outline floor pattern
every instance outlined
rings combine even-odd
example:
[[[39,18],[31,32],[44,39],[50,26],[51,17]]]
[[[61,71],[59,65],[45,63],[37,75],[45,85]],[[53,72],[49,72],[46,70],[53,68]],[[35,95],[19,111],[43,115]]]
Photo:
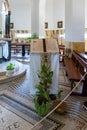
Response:
[[[28,106],[27,106],[20,102],[15,100],[16,99],[12,98],[11,97],[4,94],[3,93],[0,97],[0,105],[1,121],[0,125],[2,128],[2,130],[5,129],[7,130],[8,129],[16,128],[18,130],[24,130],[25,127],[26,130],[30,130],[34,124],[40,120],[42,118],[38,116],[34,109],[32,109]],[[38,130],[42,128],[44,130],[48,130],[52,128],[52,129],[56,129],[61,128],[64,124],[56,120],[53,120],[52,118],[48,118],[41,123],[39,125],[37,128],[38,128]],[[11,118],[9,118],[9,122],[8,124],[8,119],[6,117],[10,116],[9,115],[10,113]],[[5,116],[5,112],[6,114],[8,116]],[[5,124],[5,127],[2,126]]]
[[[35,111],[34,107],[33,100],[34,97],[31,96],[29,92],[29,69],[30,69],[28,64],[26,65],[24,64],[27,70],[26,76],[8,83],[0,85],[0,111],[2,114],[3,110],[6,111],[5,112],[4,117],[6,118],[5,114],[8,113],[11,115],[6,117],[12,117],[8,119],[6,119],[7,123],[6,127],[2,127],[5,125],[3,123],[5,119],[4,119],[2,115],[0,118],[0,130],[22,130],[30,130],[30,129],[32,126],[32,122],[30,122],[31,120],[34,121],[35,121],[33,125],[42,118],[40,117],[39,117]],[[86,112],[83,108],[83,102],[87,100],[87,97],[74,96],[70,96],[66,101],[67,105],[67,111],[65,114],[61,115],[55,112],[50,115],[46,121],[44,120],[46,122],[43,122],[33,129],[42,130],[87,130],[87,110]],[[65,70],[63,66],[61,66],[60,71],[59,84],[59,88],[64,90],[63,92],[62,99],[69,93],[70,89],[70,84],[66,76],[65,75]],[[8,120],[12,120],[13,118],[14,116],[16,121],[17,118],[17,121],[21,122],[24,126],[19,128],[19,127],[19,123],[14,121],[10,124],[9,124]],[[28,127],[27,128],[26,120],[24,124],[24,120],[27,118],[27,119],[30,123]],[[29,115],[29,116],[25,113],[31,113],[33,112],[32,116],[34,116],[34,118]],[[4,105],[5,107],[4,109],[3,107]],[[6,110],[4,110],[5,108],[6,108]],[[46,124],[47,123],[48,121],[48,124]],[[18,128],[14,128],[17,127],[18,127]],[[45,123],[46,125],[45,127]],[[21,107],[18,107],[19,106]]]
[[[31,129],[36,122],[40,121],[41,117],[39,117],[34,108],[33,104],[33,100],[27,99],[27,100],[20,96],[10,92],[6,90],[7,91],[1,91],[3,92],[0,95],[0,115],[1,113],[0,120],[0,127],[4,129],[0,129],[1,130],[5,129],[6,130],[15,130],[15,126],[16,128],[16,130],[31,130]],[[81,105],[79,100],[77,97],[77,101],[76,98],[74,97],[72,97],[66,101],[68,105],[68,108],[66,113],[62,115],[59,114],[55,112],[50,115],[47,119],[40,123],[37,127],[38,128],[37,130],[68,130],[66,129],[73,130],[87,130],[87,123],[86,125],[87,120],[87,116],[85,112],[87,112],[82,109],[82,102],[83,102],[85,98],[81,99],[82,100]],[[36,130],[36,127],[35,128],[32,130]],[[78,104],[77,106],[76,108],[76,104]],[[71,99],[71,103],[70,101]],[[75,99],[76,101],[75,103]],[[3,93],[4,92],[4,95]]]

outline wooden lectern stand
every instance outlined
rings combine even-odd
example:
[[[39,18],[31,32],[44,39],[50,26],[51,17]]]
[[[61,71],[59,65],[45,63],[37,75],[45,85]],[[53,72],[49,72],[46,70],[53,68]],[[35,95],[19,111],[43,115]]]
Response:
[[[54,39],[35,39],[31,41],[30,54],[30,94],[32,94],[32,95],[36,93],[35,85],[39,83],[39,80],[37,74],[38,70],[40,70],[41,66],[41,64],[44,64],[44,62],[48,62],[46,63],[49,64],[51,68],[51,69],[53,72],[52,84],[50,88],[50,93],[53,94],[57,94],[58,90],[58,85],[59,69],[59,51],[57,43],[58,42]]]

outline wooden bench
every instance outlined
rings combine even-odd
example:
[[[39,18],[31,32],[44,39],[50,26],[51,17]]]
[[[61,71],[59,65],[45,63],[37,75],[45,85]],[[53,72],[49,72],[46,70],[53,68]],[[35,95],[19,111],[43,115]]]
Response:
[[[65,57],[64,56],[64,61],[67,77],[68,75],[68,78],[71,82],[71,90],[74,86],[74,82],[77,81],[77,82],[81,80],[82,76],[75,64],[71,58]]]
[[[72,54],[72,58],[64,57],[64,61],[66,72],[67,75],[69,80],[70,80],[71,84],[71,90],[74,86],[74,82],[79,82],[82,78],[82,77],[87,70],[87,62],[78,54],[76,53],[78,52],[73,51]],[[86,81],[87,83],[86,79],[87,80],[86,78],[82,80],[83,84],[83,89],[81,95],[85,95],[84,96],[86,95],[87,97],[87,91],[86,93],[87,90],[86,85],[87,87]]]

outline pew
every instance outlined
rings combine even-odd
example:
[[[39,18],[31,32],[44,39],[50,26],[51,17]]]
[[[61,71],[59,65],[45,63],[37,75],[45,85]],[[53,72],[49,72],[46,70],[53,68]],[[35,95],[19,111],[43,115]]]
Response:
[[[79,82],[84,74],[85,74],[86,71],[87,73],[87,64],[86,60],[83,59],[85,58],[81,57],[83,56],[78,53],[74,51],[72,51],[72,57],[70,58],[65,56],[64,58],[64,62],[66,71],[66,74],[71,83],[71,90],[74,86],[74,83],[77,82]],[[82,93],[80,94],[78,93],[77,95],[87,96],[87,76],[82,80],[83,84]]]

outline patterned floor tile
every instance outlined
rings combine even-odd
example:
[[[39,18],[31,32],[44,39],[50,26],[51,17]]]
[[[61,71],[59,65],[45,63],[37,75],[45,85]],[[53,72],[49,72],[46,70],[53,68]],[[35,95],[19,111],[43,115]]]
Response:
[[[63,115],[61,115],[55,112],[50,115],[49,118],[50,122],[52,123],[54,119],[55,125],[55,129],[53,128],[49,129],[52,130],[83,130],[87,130],[87,111],[83,109],[83,102],[86,101],[87,101],[87,97],[73,96],[69,96],[66,101],[67,105],[67,112]],[[18,101],[22,101],[23,104],[30,104],[31,108],[34,108],[34,106],[32,107],[34,97],[30,95],[29,81],[30,75],[29,76],[30,69],[29,64],[22,64],[27,70],[26,76],[19,78],[16,80],[11,81],[13,82],[9,82],[5,84],[0,85],[0,92],[5,93],[6,90],[12,98],[14,94],[14,99]],[[70,83],[67,78],[66,75],[65,71],[64,66],[61,65],[60,72],[59,85],[59,89],[63,89],[62,100],[69,93],[71,89],[70,87]],[[13,110],[12,106],[11,107],[12,102],[9,105],[8,103],[7,103],[10,109],[10,106],[12,111]],[[39,130],[44,130],[42,126],[46,123],[44,123],[40,125],[41,129]],[[0,118],[2,123],[5,120],[1,118]],[[0,110],[3,109],[2,105],[0,109]],[[23,130],[29,130],[27,128]],[[24,113],[21,110],[22,114]],[[20,130],[19,128],[16,130]],[[13,129],[11,130],[15,130],[16,129]],[[19,99],[22,98],[22,100]],[[18,110],[16,109],[15,109],[16,111]],[[10,113],[8,114],[13,114],[11,113]],[[48,127],[47,130],[49,130]],[[7,100],[5,103],[6,104]],[[49,122],[48,125],[49,127]],[[13,125],[12,128],[14,125],[13,123]],[[10,129],[9,127],[8,130]],[[19,102],[18,104],[20,104]],[[16,106],[15,104],[14,106]],[[6,109],[5,111],[7,111]],[[6,128],[5,130],[7,130]],[[14,100],[13,101],[14,103]],[[34,111],[35,113],[35,110]]]

